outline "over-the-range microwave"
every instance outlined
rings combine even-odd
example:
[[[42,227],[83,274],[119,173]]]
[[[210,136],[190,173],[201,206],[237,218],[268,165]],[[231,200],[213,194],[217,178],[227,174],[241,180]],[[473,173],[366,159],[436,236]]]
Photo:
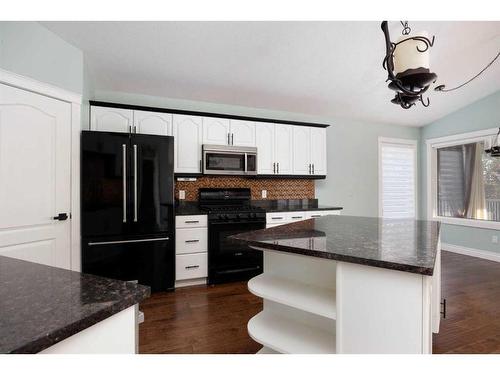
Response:
[[[206,144],[202,146],[203,162],[203,173],[209,175],[257,175],[257,147],[251,147],[230,146],[222,145],[212,145]]]

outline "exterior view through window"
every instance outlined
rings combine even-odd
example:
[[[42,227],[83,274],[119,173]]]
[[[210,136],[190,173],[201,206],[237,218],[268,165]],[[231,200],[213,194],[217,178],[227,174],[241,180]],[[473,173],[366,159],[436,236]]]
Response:
[[[484,152],[485,145],[483,141],[479,142],[461,144],[437,149],[437,210],[438,216],[481,220],[500,221],[500,158],[494,158]]]
[[[380,216],[387,218],[416,218],[416,143],[413,141],[399,140],[379,140],[379,165],[381,174],[379,177],[380,201]]]

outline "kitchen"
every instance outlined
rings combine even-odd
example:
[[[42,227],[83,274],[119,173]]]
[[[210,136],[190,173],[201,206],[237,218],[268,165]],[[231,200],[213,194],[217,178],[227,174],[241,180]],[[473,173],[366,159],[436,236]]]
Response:
[[[405,109],[381,100],[378,105],[390,106],[386,113],[373,112],[373,123],[363,122],[369,106],[357,117],[348,105],[335,106],[335,111],[352,117],[328,117],[325,107],[307,111],[291,98],[285,112],[279,105],[259,108],[258,96],[230,101],[234,88],[218,103],[207,84],[204,102],[193,93],[179,99],[161,93],[150,73],[140,77],[150,89],[134,92],[126,87],[134,80],[124,62],[134,51],[106,52],[108,46],[136,38],[142,41],[144,52],[155,45],[145,37],[162,29],[166,39],[180,39],[179,31],[222,36],[228,24],[147,24],[121,23],[0,22],[0,45],[20,45],[20,32],[45,35],[70,59],[77,56],[85,79],[76,90],[55,78],[31,77],[20,63],[0,65],[2,130],[0,164],[2,214],[0,218],[0,279],[3,285],[23,285],[1,289],[2,313],[0,351],[7,353],[262,353],[333,354],[474,352],[475,348],[451,343],[468,341],[467,330],[452,324],[465,302],[459,299],[464,285],[450,289],[450,273],[481,274],[493,289],[498,269],[495,250],[464,254],[466,246],[452,243],[451,234],[458,220],[478,220],[432,215],[433,199],[422,200],[440,187],[432,177],[441,155],[456,155],[455,142],[494,139],[496,91],[495,79],[480,81],[485,94],[472,94],[442,112],[445,116],[474,116],[474,109],[462,114],[463,107],[479,105],[492,115],[477,130],[465,128],[461,139],[441,139],[452,136],[432,130],[441,117],[418,106],[419,119],[404,118]],[[262,44],[269,35],[278,35],[289,42],[310,27],[320,33],[330,27],[343,32],[356,30],[347,21],[338,24],[284,25],[270,24],[261,27]],[[422,24],[438,37],[465,26],[442,22]],[[476,23],[469,27],[485,36],[497,34],[499,25]],[[258,33],[253,24],[231,24],[242,45],[246,32]],[[380,22],[365,22],[360,32],[381,39]],[[39,306],[44,324],[27,324],[32,304]],[[372,44],[374,62],[384,58],[384,43]],[[182,42],[176,47],[187,55],[197,49]],[[490,340],[484,352],[497,352],[496,342]],[[281,60],[289,55],[282,51],[267,58]],[[380,66],[372,66],[374,76],[386,74]],[[192,60],[190,69],[210,69]],[[497,64],[483,74],[498,76]],[[401,32],[399,23],[392,22],[391,33]],[[495,220],[484,220],[489,230],[495,230]],[[445,106],[436,92],[436,107]],[[483,305],[487,315],[495,302]],[[488,327],[496,327],[496,319],[490,318]],[[491,45],[481,44],[482,51],[491,49]],[[161,62],[155,70],[161,77]],[[297,42],[306,47],[307,38]]]

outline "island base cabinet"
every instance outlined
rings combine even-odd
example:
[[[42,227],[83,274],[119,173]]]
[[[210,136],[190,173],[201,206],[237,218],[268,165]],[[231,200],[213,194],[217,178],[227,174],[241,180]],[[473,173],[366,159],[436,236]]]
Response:
[[[137,310],[136,306],[132,306],[74,335],[69,337],[58,343],[40,352],[42,354],[135,354],[137,349]]]
[[[342,354],[356,353],[361,354],[427,354],[432,352],[431,315],[431,293],[432,277],[423,275],[344,262],[337,262],[337,322],[336,343],[337,353]]]

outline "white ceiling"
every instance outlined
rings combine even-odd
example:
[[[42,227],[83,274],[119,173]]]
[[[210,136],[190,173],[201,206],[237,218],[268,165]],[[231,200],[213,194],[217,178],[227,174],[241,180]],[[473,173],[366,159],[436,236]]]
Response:
[[[393,95],[385,84],[386,74],[381,64],[385,51],[385,45],[379,22],[333,22],[42,22],[42,24],[72,44],[84,51],[95,89],[127,92],[167,97],[304,113],[314,115],[413,126],[425,125],[483,97],[500,90],[500,61],[496,62],[482,77],[460,90],[447,94],[430,91],[431,107],[425,108],[419,105],[407,111],[389,102]],[[431,52],[431,68],[438,76],[437,84],[458,85],[481,70],[500,51],[500,22],[410,22],[413,31],[425,30],[437,37]],[[399,22],[390,22],[392,40],[400,36],[401,28]]]

